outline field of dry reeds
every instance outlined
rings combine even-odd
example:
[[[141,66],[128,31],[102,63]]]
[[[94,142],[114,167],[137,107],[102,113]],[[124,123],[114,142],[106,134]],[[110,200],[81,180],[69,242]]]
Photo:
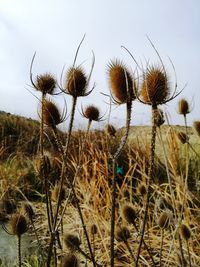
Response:
[[[73,131],[74,120],[78,101],[92,92],[90,81],[95,60],[92,61],[91,71],[87,74],[76,62],[80,44],[77,50],[74,62],[58,83],[52,74],[46,73],[35,77],[32,72],[35,54],[32,61],[30,71],[30,79],[33,89],[40,93],[40,103],[39,122],[7,114],[0,114],[1,143],[0,150],[0,221],[4,232],[16,238],[17,259],[15,259],[15,266],[60,266],[64,267],[87,266],[165,266],[183,266],[196,267],[200,266],[200,200],[199,196],[200,184],[200,121],[195,121],[192,128],[187,126],[187,116],[191,111],[188,101],[183,98],[178,101],[178,110],[184,121],[184,126],[177,127],[164,124],[165,117],[161,109],[163,104],[169,103],[181,93],[175,86],[174,90],[170,89],[169,78],[162,60],[156,65],[148,63],[146,68],[139,66],[137,72],[132,73],[126,65],[120,60],[111,61],[106,68],[110,85],[110,105],[109,122],[102,131],[92,130],[92,123],[104,119],[95,105],[89,105],[81,112],[88,122],[86,131]],[[152,126],[131,127],[132,105],[135,100],[151,107]],[[66,123],[67,109],[62,110],[53,102],[53,96],[62,93],[71,97],[72,104],[67,131],[63,132],[58,129],[58,125]],[[116,129],[112,124],[112,105],[126,105],[126,117],[123,129]],[[35,246],[35,252],[27,256],[23,255],[21,242],[28,233]],[[5,261],[1,266],[7,266]]]

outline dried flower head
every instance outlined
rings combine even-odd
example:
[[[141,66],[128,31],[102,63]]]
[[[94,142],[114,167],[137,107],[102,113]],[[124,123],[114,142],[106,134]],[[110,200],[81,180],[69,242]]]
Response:
[[[158,223],[158,224],[161,229],[165,229],[169,227],[170,221],[170,217],[168,212],[164,211],[165,212],[162,212],[159,218]]]
[[[198,136],[200,136],[200,121],[194,121],[193,123],[193,127],[195,130]]]
[[[168,78],[164,69],[161,67],[149,66],[144,74],[144,76],[141,89],[141,97],[144,103],[148,104],[153,106],[166,103],[168,101],[169,97],[170,90],[169,89],[169,85]]]
[[[25,202],[27,203],[24,203],[23,208],[29,219],[32,220],[35,214],[35,213],[32,206],[29,202]]]
[[[134,86],[135,86],[132,75],[131,74],[123,63],[118,60],[114,60],[116,61],[111,61],[108,67],[108,73],[111,91],[112,97],[114,101],[118,104],[122,104],[127,102],[128,99],[132,100],[135,98],[134,93]]]
[[[64,121],[66,117],[62,114],[60,112],[56,105],[51,101],[45,99],[43,109],[43,114],[44,124],[52,128],[55,128],[56,126]]]
[[[60,187],[59,183],[56,183],[51,192],[51,199],[55,202],[57,202],[59,197],[59,193]],[[64,187],[62,187],[62,190],[60,196],[61,201],[63,201],[65,199],[66,195],[66,191]]]
[[[102,118],[100,118],[100,113],[98,108],[93,105],[89,105],[83,112],[83,116],[88,119],[90,120],[88,121],[98,121]]]
[[[180,228],[181,234],[186,241],[188,241],[188,240],[191,236],[191,232],[188,226],[184,224],[181,224]]]
[[[130,224],[134,224],[137,217],[136,211],[135,210],[131,204],[127,204],[123,206],[122,211],[123,216],[126,221]]]
[[[187,100],[183,98],[184,99],[179,100],[178,105],[178,110],[179,114],[181,114],[185,116],[189,113],[190,113],[189,105]]]
[[[107,134],[111,136],[115,136],[116,132],[116,130],[114,126],[110,124],[108,124],[105,126],[105,130]]]
[[[79,265],[79,261],[76,255],[74,254],[69,253],[69,254],[63,257],[62,262],[62,267],[78,267]]]
[[[44,73],[46,74],[38,75],[36,79],[35,88],[40,91],[44,94],[53,94],[54,91],[56,87],[56,80],[53,75],[49,73]]]
[[[78,67],[73,67],[68,70],[66,78],[65,87],[66,92],[74,97],[78,97],[87,95],[86,91],[88,83],[88,79],[82,68]]]
[[[15,203],[14,199],[3,199],[2,202],[2,208],[3,212],[7,214],[11,214],[15,212],[17,207],[16,202]]]
[[[145,196],[147,192],[147,189],[145,184],[144,183],[140,183],[137,188],[138,193],[142,196]]]
[[[189,136],[187,135],[183,132],[178,132],[177,135],[178,138],[182,144],[188,143],[189,141]]]
[[[121,242],[119,241],[127,242],[127,241],[130,237],[130,232],[128,228],[124,226],[121,227],[116,229],[115,238],[116,236],[117,241]]]
[[[27,232],[27,221],[25,217],[26,216],[24,216],[20,214],[16,214],[12,216],[10,220],[11,232],[14,235],[20,236],[26,232]]]
[[[154,111],[153,118],[154,122],[157,127],[160,127],[163,123],[164,125],[165,120],[164,119],[164,115],[162,110],[160,109],[155,109]]]
[[[78,250],[81,243],[79,237],[77,235],[69,233],[70,234],[66,234],[64,237],[64,240],[65,244],[69,249],[74,250]]]

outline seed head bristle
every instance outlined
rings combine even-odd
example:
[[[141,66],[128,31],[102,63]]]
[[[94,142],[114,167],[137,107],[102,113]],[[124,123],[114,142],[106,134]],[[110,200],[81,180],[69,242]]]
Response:
[[[64,236],[64,240],[65,244],[69,249],[74,250],[78,250],[81,243],[79,237],[77,235],[73,234],[69,234],[71,233],[67,234]]]
[[[36,89],[37,89],[43,93],[44,94],[53,94],[54,91],[56,87],[56,80],[52,74],[48,73],[45,74],[39,75],[38,75],[36,79]]]
[[[62,267],[79,267],[79,261],[76,255],[75,254],[71,254],[71,253],[63,257],[62,262]]]
[[[158,224],[161,229],[165,229],[169,227],[170,221],[169,213],[165,211],[161,213],[160,218],[159,216]]]
[[[130,237],[130,233],[129,229],[125,226],[123,226],[121,227],[116,229],[116,233],[115,234],[116,240],[120,242],[120,241],[127,242],[127,241]]]
[[[107,124],[105,127],[105,129],[106,133],[110,135],[111,136],[115,136],[116,132],[116,130],[114,126],[110,124]]]
[[[178,138],[182,144],[188,143],[189,141],[189,136],[187,135],[183,132],[178,132],[177,135]]]
[[[161,67],[157,67],[151,66],[152,67],[148,67],[147,71],[144,74],[144,78],[142,83],[141,92],[141,97],[143,101],[147,104],[153,105],[157,105],[162,104],[166,102],[169,96],[170,91],[169,90],[169,84],[167,76],[165,71]]]
[[[135,210],[132,205],[128,204],[127,204],[123,206],[122,211],[123,216],[126,221],[130,224],[134,224],[137,217],[137,215],[135,211]]]
[[[193,123],[193,127],[195,130],[198,136],[200,137],[200,121],[194,121]]]
[[[55,104],[51,101],[46,100],[44,101],[43,114],[44,124],[50,127],[54,128],[59,124],[63,122],[63,119],[59,110]]]
[[[187,100],[183,98],[184,99],[181,99],[178,103],[178,110],[179,114],[181,114],[185,116],[189,113],[190,113],[189,105]]]
[[[187,241],[189,240],[191,236],[191,232],[188,226],[184,224],[181,224],[180,230],[181,232],[182,237]]]
[[[83,116],[91,121],[99,121],[100,119],[99,115],[100,113],[98,108],[93,105],[89,105],[88,108],[87,106],[83,113]]]
[[[65,87],[66,92],[71,95],[74,97],[84,96],[86,92],[87,86],[87,78],[83,70],[79,67],[70,68],[67,73]]]
[[[135,87],[131,74],[126,67],[125,64],[117,60],[114,61],[111,61],[108,67],[108,73],[111,91],[111,93],[116,103],[121,104],[126,103],[127,101],[128,95],[128,91],[130,94],[130,96],[133,101],[134,97],[134,85]]]
[[[22,235],[26,232],[27,232],[27,221],[25,217],[26,216],[24,216],[20,214],[15,214],[11,217],[10,221],[11,231],[13,235],[21,236]]]

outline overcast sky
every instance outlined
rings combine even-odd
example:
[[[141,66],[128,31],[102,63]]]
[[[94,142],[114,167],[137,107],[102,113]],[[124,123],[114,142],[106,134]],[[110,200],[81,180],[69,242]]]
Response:
[[[108,93],[109,89],[106,71],[106,66],[112,58],[121,59],[134,70],[135,65],[131,58],[121,47],[122,44],[127,47],[138,61],[150,60],[151,64],[158,63],[158,58],[147,39],[146,34],[150,37],[158,50],[165,64],[170,75],[171,87],[173,91],[175,79],[173,69],[169,62],[168,56],[172,60],[176,70],[178,82],[178,89],[182,89],[187,82],[187,86],[180,97],[162,108],[168,113],[172,124],[183,124],[183,118],[177,114],[177,101],[182,97],[187,98],[194,108],[187,118],[190,124],[195,120],[200,120],[200,111],[199,107],[200,97],[200,0],[194,0],[101,0],[0,0],[0,110],[33,118],[37,118],[37,100],[27,89],[31,90],[36,96],[40,95],[29,87],[29,70],[31,59],[35,51],[37,52],[33,70],[34,75],[51,72],[59,79],[64,64],[66,69],[72,65],[77,46],[86,32],[86,37],[80,50],[78,60],[88,74],[92,59],[92,50],[94,51],[96,59],[91,85],[95,82],[96,88],[89,97],[79,99],[79,111],[81,105],[92,103],[100,107],[103,115],[109,107],[104,103],[107,99],[100,94],[100,92]],[[150,108],[138,103],[133,103],[133,111],[132,124],[146,124],[150,122]],[[114,125],[121,127],[124,123],[125,115],[123,107],[113,108],[112,119]],[[54,101],[63,104],[63,96],[57,96]],[[71,97],[66,97],[69,113]],[[82,122],[77,111],[77,125]]]

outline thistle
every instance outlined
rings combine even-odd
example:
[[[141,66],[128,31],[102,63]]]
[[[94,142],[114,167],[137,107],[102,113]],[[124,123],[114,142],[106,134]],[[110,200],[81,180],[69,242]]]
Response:
[[[37,89],[35,90],[41,91],[44,95],[49,94],[53,94],[55,90],[56,86],[56,80],[53,75],[49,73],[46,73],[42,75],[38,75],[36,78],[35,86],[33,86]]]
[[[133,209],[132,205],[127,204],[125,205],[124,205],[122,209],[122,213],[124,218],[129,224],[133,224],[134,226],[135,222],[135,221],[137,217],[137,215],[134,208]]]
[[[79,247],[81,243],[79,237],[77,235],[73,234],[69,234],[71,233],[67,234],[64,237],[64,241],[66,246],[71,250],[79,250]]]
[[[189,112],[190,114],[190,110],[188,102],[186,99],[182,98],[183,99],[179,100],[178,105],[178,110],[179,114],[184,115],[182,116],[186,116]]]
[[[75,254],[71,254],[71,253],[63,257],[62,262],[62,263],[61,267],[76,267],[80,266],[79,263],[79,261],[76,255]]]

